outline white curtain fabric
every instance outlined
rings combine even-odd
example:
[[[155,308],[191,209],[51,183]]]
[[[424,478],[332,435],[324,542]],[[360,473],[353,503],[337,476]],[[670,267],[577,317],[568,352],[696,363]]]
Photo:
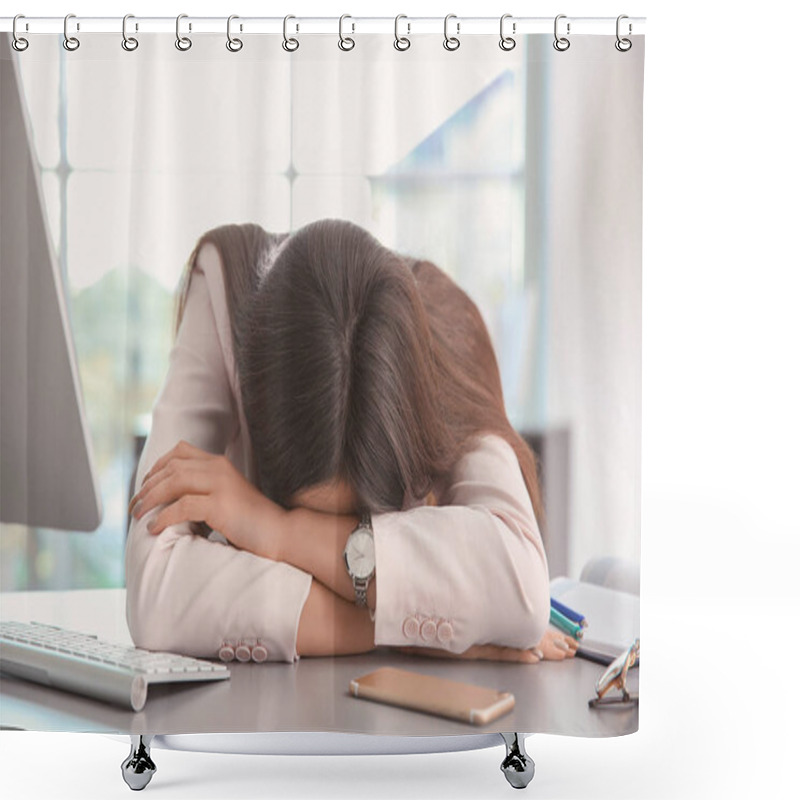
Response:
[[[547,160],[548,253],[544,328],[546,339],[546,417],[552,426],[562,421],[571,432],[572,478],[568,574],[577,575],[590,559],[612,553],[639,562],[641,428],[642,152],[643,44],[626,54],[630,61],[606,57],[607,42],[600,36],[581,41],[582,59],[565,59],[549,71],[546,134],[552,145]]]
[[[101,526],[89,535],[2,519],[2,590],[109,588],[106,602],[94,601],[95,622],[143,647],[201,658],[260,662],[267,671],[231,674],[230,694],[207,692],[207,705],[149,703],[149,725],[156,733],[317,730],[414,736],[510,729],[590,736],[620,735],[639,728],[635,705],[605,718],[589,711],[587,702],[605,665],[638,640],[638,573],[640,524],[642,144],[643,36],[628,53],[614,49],[614,36],[574,36],[568,52],[555,51],[550,35],[522,36],[512,51],[501,50],[496,36],[466,36],[456,52],[443,49],[441,35],[414,36],[410,51],[398,52],[387,35],[360,35],[352,52],[339,50],[337,34],[304,36],[297,52],[284,52],[275,36],[246,37],[241,53],[228,52],[224,35],[196,35],[189,51],[177,51],[173,33],[141,35],[138,50],[125,51],[117,34],[85,35],[78,51],[66,52],[59,36],[37,38],[23,54],[3,48],[2,91],[12,93],[11,58],[19,69],[29,137],[7,135],[25,126],[2,122],[4,166],[30,138],[32,169],[4,172],[2,208],[19,203],[14,220],[34,220],[41,185],[53,273],[61,277],[102,508]],[[226,300],[225,259],[210,245],[199,253],[178,338],[174,336],[176,289],[189,256],[203,233],[230,223],[256,223],[270,233],[293,232],[320,218],[343,218],[364,228],[390,249],[437,264],[476,302],[497,352],[508,419],[540,454],[547,526],[541,529],[510,443],[489,435],[455,464],[432,500],[373,515],[374,578],[369,617],[353,603],[338,536],[307,512],[273,550],[264,543],[288,517],[246,487],[247,539],[234,540],[238,523],[205,531],[184,517],[151,534],[156,508],[131,520],[128,502],[148,471],[180,438],[227,457],[246,482],[254,479]],[[432,706],[397,710],[396,696],[377,703],[347,696],[355,679],[388,664],[414,672],[416,700],[423,671],[499,691],[444,714],[437,705],[448,692],[430,692]],[[31,226],[13,260],[1,246],[4,287],[27,282],[27,322],[2,335],[46,360],[57,356],[36,337],[36,275],[46,275]],[[542,658],[566,663],[564,634],[548,600],[573,597],[589,621],[594,644],[560,671],[503,669],[510,650],[525,664]],[[59,440],[65,388],[54,379],[28,391],[54,399],[53,454],[70,449]],[[48,480],[28,467],[21,482]],[[64,613],[81,599],[65,592]],[[489,709],[488,718],[473,720],[476,707]],[[604,576],[576,588],[573,579]],[[9,241],[6,213],[0,243]],[[4,443],[3,470],[11,463]]]
[[[499,358],[509,418],[520,431],[566,432],[562,465],[544,478],[554,526],[547,543],[551,572],[577,578],[588,559],[608,555],[638,562],[641,389],[641,127],[644,38],[625,55],[613,49],[613,36],[577,36],[569,52],[556,53],[547,35],[520,37],[514,51],[500,51],[495,36],[467,36],[458,51],[446,52],[438,35],[415,36],[410,53],[397,52],[384,35],[360,35],[352,53],[338,50],[336,35],[307,35],[296,53],[285,53],[273,37],[250,37],[237,55],[225,51],[224,36],[195,36],[190,51],[177,52],[172,34],[148,34],[134,53],[124,52],[116,35],[93,35],[76,52],[65,53],[59,36],[41,37],[19,58],[52,234],[69,289],[70,313],[103,493],[105,520],[94,538],[4,525],[6,548],[16,566],[3,569],[4,588],[19,588],[20,562],[32,563],[27,536],[60,555],[40,560],[41,574],[26,573],[28,587],[91,585],[99,573],[120,584],[134,434],[147,433],[147,417],[165,373],[172,332],[172,295],[193,243],[205,231],[224,222],[256,221],[268,230],[291,231],[319,217],[345,217],[368,229],[389,247],[427,258],[449,273],[479,304]]]

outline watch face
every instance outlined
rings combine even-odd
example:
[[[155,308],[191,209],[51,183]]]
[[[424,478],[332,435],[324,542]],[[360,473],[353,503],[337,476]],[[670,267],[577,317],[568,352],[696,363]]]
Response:
[[[357,578],[367,578],[372,574],[375,562],[373,536],[366,530],[358,529],[349,537],[346,548],[347,562],[351,573]]]

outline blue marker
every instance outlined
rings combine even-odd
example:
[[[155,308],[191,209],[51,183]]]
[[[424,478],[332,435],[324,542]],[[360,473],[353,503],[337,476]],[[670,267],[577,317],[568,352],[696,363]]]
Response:
[[[584,616],[573,610],[551,597],[550,603],[552,608],[553,608],[569,619],[577,623],[582,627],[587,627],[588,623]]]

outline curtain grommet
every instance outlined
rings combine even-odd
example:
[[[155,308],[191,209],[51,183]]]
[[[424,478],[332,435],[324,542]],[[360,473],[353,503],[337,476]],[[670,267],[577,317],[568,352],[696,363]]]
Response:
[[[403,18],[407,19],[407,15],[403,14],[395,16],[395,25],[394,27],[395,37],[393,45],[397,51],[405,51],[409,49],[411,45],[411,40],[407,37],[399,37],[399,20]],[[407,33],[410,34],[410,23],[407,23]]]
[[[226,47],[229,52],[239,52],[243,47],[243,43],[241,39],[231,36],[231,21],[234,19],[239,19],[239,15],[229,15],[227,22],[227,36]]]
[[[558,21],[562,18],[567,18],[566,14],[560,14],[555,17],[554,26],[554,35],[555,39],[553,43],[554,48],[559,52],[563,52],[569,49],[571,42],[565,37],[558,35]],[[568,21],[567,26],[567,35],[570,35],[570,24]]]
[[[80,40],[76,37],[68,35],[68,22],[69,18],[75,18],[76,14],[70,13],[64,17],[64,33],[63,46],[65,50],[72,51],[77,50],[80,45]],[[76,25],[78,31],[80,30],[78,22]]]
[[[122,40],[121,45],[124,50],[131,52],[137,49],[139,44],[138,39],[127,35],[127,20],[135,16],[131,14],[127,14],[123,17],[122,28]],[[138,23],[136,26],[136,30],[138,30]]]
[[[504,36],[504,20],[513,16],[509,13],[502,15],[500,22],[500,38],[499,47],[506,52],[513,50],[516,45],[516,41],[510,36]],[[516,33],[516,25],[514,21],[512,24],[512,33]]]
[[[12,31],[12,46],[16,51],[21,52],[27,49],[29,45],[29,41],[25,38],[18,35],[17,30],[17,20],[21,18],[25,18],[23,14],[18,14],[13,18]]]
[[[192,45],[192,41],[189,37],[180,35],[180,20],[183,18],[188,18],[188,14],[183,14],[179,14],[176,19],[176,38],[175,45],[177,49],[184,52],[190,49]],[[191,23],[189,23],[189,31],[191,31]]]
[[[290,19],[298,19],[292,14],[287,14],[283,19],[283,38],[282,47],[288,53],[293,53],[301,44],[293,37],[289,39],[286,35],[286,26]],[[300,26],[298,25],[296,30],[300,30]]]
[[[628,15],[621,15],[617,17],[616,24],[616,35],[615,48],[621,52],[628,52],[632,47],[632,43],[630,39],[620,37],[620,21],[623,19],[629,19]],[[632,25],[628,22],[628,34],[632,34]]]
[[[452,37],[448,36],[448,21],[452,18],[457,18],[457,14],[449,14],[445,16],[444,25],[444,38],[443,47],[449,51],[454,51],[458,49],[460,45],[460,41],[457,35]],[[460,22],[456,22],[456,33],[460,34]]]
[[[355,45],[354,39],[350,37],[343,37],[343,33],[342,28],[344,19],[348,18],[352,19],[351,15],[347,14],[343,14],[339,19],[339,38],[338,45],[341,50],[346,52],[354,49]],[[355,23],[352,23],[352,32],[355,33]]]
[[[290,52],[296,51],[299,47],[299,41],[295,38],[287,38],[287,24],[289,19],[296,19],[295,15],[287,15],[284,17],[283,28],[283,39],[282,46],[285,51]],[[295,27],[299,31],[299,25]]]

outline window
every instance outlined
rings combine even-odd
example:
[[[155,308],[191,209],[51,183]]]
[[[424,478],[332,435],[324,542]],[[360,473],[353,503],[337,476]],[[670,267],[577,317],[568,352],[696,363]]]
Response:
[[[350,131],[327,137],[324,151],[295,106],[293,115],[262,121],[254,110],[255,132],[234,123],[242,104],[260,96],[267,108],[290,108],[296,97],[312,104],[320,62],[299,67],[275,61],[265,73],[263,62],[194,62],[191,78],[177,59],[160,62],[158,80],[141,81],[125,61],[102,63],[54,55],[50,60],[20,60],[53,237],[70,298],[70,315],[105,513],[100,529],[91,535],[3,524],[1,590],[113,587],[124,585],[124,552],[130,484],[136,461],[136,438],[147,435],[148,417],[166,372],[173,331],[174,294],[183,265],[201,232],[226,221],[256,221],[271,230],[293,230],[320,216],[345,216],[371,230],[387,246],[431,260],[451,275],[479,306],[496,347],[510,420],[519,429],[532,421],[536,363],[536,282],[525,266],[526,96],[524,46],[500,67],[496,65],[471,88],[465,84],[455,106],[402,152],[345,156]],[[374,120],[352,120],[343,114],[341,125],[376,125]],[[381,141],[395,142],[391,127]]]

